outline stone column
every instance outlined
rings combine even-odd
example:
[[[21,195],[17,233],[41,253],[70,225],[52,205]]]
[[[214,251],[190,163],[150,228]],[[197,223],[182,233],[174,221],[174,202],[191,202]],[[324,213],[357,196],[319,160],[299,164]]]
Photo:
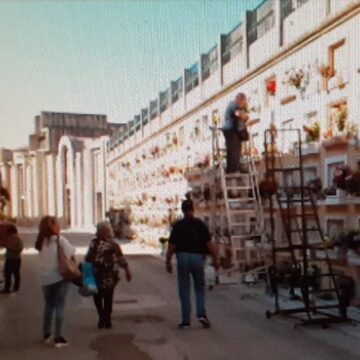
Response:
[[[12,164],[11,169],[11,201],[12,205],[11,207],[12,211],[11,212],[11,216],[15,218],[18,216],[19,211],[18,206],[19,202],[18,193],[18,179],[17,166],[16,164]]]
[[[62,156],[60,151],[59,153],[56,160],[56,216],[61,219],[64,215],[63,192],[64,183],[63,185],[63,161]]]
[[[30,161],[26,161],[24,167],[25,181],[24,186],[25,184],[25,200],[26,204],[25,205],[26,209],[26,213],[25,215],[30,218],[34,217],[33,216],[33,206],[32,185],[32,172],[31,165]]]
[[[35,153],[33,158],[32,156],[32,170],[33,192],[33,197],[34,201],[33,214],[34,217],[39,217],[40,215],[40,207],[41,188],[42,184],[39,164],[39,160],[36,153]]]
[[[94,226],[93,222],[94,216],[94,203],[93,180],[93,155],[91,149],[85,148],[83,152],[83,172],[84,180],[83,185],[84,207],[84,227],[88,230],[93,230]]]
[[[56,194],[56,187],[55,166],[55,156],[52,154],[50,154],[46,156],[46,165],[47,187],[47,211],[48,215],[55,216],[56,214],[56,200],[55,202]]]
[[[84,211],[83,202],[83,190],[82,163],[82,154],[80,153],[76,153],[75,160],[75,182],[76,204],[76,213],[75,226],[78,228],[83,228],[84,225],[83,220],[83,209]]]

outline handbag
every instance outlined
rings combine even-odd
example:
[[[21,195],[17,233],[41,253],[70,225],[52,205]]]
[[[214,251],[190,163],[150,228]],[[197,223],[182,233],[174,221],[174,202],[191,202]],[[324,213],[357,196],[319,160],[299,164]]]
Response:
[[[58,259],[59,271],[63,278],[72,282],[77,283],[81,280],[82,275],[78,267],[74,258],[73,257],[69,258],[65,255],[64,251],[60,244],[59,237],[57,239],[57,251]]]
[[[81,295],[85,297],[91,296],[98,293],[98,290],[95,277],[94,274],[94,269],[93,265],[89,262],[84,262],[82,265],[82,285],[79,289],[80,296]]]

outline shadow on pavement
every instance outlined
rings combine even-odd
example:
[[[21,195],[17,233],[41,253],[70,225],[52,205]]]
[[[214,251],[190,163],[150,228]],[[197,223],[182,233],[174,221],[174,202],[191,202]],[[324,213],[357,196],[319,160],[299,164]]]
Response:
[[[99,337],[90,343],[90,348],[97,352],[97,359],[102,360],[111,360],[116,359],[123,360],[150,360],[152,359],[147,353],[143,352],[133,343],[134,339],[134,335],[130,334],[110,334]]]

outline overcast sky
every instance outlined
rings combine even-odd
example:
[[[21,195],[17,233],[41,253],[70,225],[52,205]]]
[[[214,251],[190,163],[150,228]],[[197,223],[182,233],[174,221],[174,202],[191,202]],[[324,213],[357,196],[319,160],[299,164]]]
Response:
[[[34,116],[43,110],[73,112],[99,113],[108,115],[109,122],[126,122],[158,95],[159,91],[168,87],[170,80],[174,80],[182,74],[183,69],[198,60],[199,54],[208,50],[217,43],[220,33],[227,33],[244,18],[245,10],[256,6],[260,0],[132,0],[106,1],[32,1],[0,0],[0,147],[13,148],[27,144],[27,138],[34,126]]]

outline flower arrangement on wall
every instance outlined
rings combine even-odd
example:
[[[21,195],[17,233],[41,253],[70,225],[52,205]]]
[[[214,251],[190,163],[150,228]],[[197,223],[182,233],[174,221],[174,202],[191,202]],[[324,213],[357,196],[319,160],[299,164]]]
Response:
[[[353,138],[357,138],[358,136],[358,127],[355,123],[351,122],[348,122],[347,127],[346,125],[347,136],[349,139]]]
[[[321,131],[319,122],[317,121],[310,126],[303,126],[303,129],[305,133],[305,142],[307,143],[316,142],[320,140],[320,135]]]
[[[158,146],[154,146],[152,149],[151,147],[150,154],[154,157],[159,154],[160,150]]]
[[[201,169],[205,169],[209,167],[210,165],[210,155],[206,155],[204,158],[197,162],[195,166]]]
[[[127,168],[125,169],[129,169],[131,164],[129,163],[131,162],[122,162],[122,167]]]
[[[276,80],[275,78],[271,78],[271,79],[266,80],[266,88],[267,94],[272,95],[270,96],[275,96],[276,92]]]
[[[200,199],[202,194],[202,191],[200,186],[198,185],[196,185],[192,191],[191,193],[193,198],[196,199]]]
[[[209,184],[205,184],[204,186],[203,195],[206,202],[207,200],[207,202],[211,200],[211,191],[210,186]]]
[[[195,138],[200,136],[200,128],[197,126],[195,126],[193,132],[193,137],[195,137]]]
[[[341,103],[341,104],[334,106],[333,106],[329,109],[328,116],[328,122],[332,131],[332,136],[334,133],[334,129],[336,134],[343,134],[346,129],[347,113],[347,104],[345,103]]]
[[[348,165],[342,165],[337,167],[334,173],[333,181],[336,187],[344,191],[348,194],[355,196],[360,196],[360,171],[357,170],[353,171]]]
[[[283,84],[294,87],[298,90],[302,92],[304,92],[305,91],[308,84],[309,79],[308,78],[308,73],[306,73],[303,69],[299,68],[293,68],[285,72],[285,77],[283,81]]]

